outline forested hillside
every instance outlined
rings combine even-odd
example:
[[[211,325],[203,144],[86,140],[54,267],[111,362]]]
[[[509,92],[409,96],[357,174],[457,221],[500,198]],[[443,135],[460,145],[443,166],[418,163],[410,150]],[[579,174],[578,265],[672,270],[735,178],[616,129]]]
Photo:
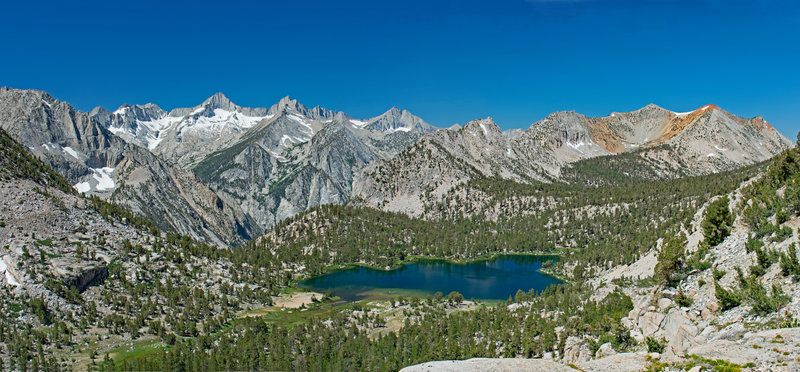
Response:
[[[310,273],[320,273],[327,265],[360,262],[382,267],[396,265],[410,256],[470,258],[501,252],[516,252],[565,253],[562,265],[572,262],[585,266],[609,267],[633,262],[643,253],[655,247],[657,241],[668,231],[676,231],[689,223],[697,208],[712,196],[729,192],[762,169],[763,164],[710,176],[691,177],[661,182],[639,183],[600,187],[557,184],[521,184],[495,178],[474,180],[444,195],[442,202],[432,207],[425,218],[412,218],[403,214],[379,211],[371,208],[340,206],[322,206],[285,221],[264,237],[253,244],[262,248],[307,253],[299,258]],[[570,277],[573,272],[563,272]]]
[[[265,236],[237,249],[221,249],[174,234],[163,233],[153,224],[112,203],[75,194],[64,179],[0,131],[3,168],[0,236],[9,237],[1,255],[5,280],[0,320],[0,356],[6,369],[57,370],[74,366],[96,370],[286,370],[396,369],[429,360],[480,357],[555,357],[565,363],[614,353],[636,353],[645,350],[684,350],[667,328],[648,334],[642,319],[653,316],[645,304],[660,301],[663,290],[682,312],[698,311],[712,301],[720,305],[719,320],[739,314],[770,319],[763,327],[791,325],[797,268],[795,226],[800,205],[800,154],[793,148],[767,163],[713,175],[654,182],[641,181],[598,185],[522,184],[495,178],[478,178],[451,191],[421,219],[357,206],[319,206],[283,222]],[[520,291],[510,300],[491,305],[470,301],[455,293],[446,296],[402,297],[346,304],[324,297],[293,311],[271,306],[279,294],[292,291],[297,279],[353,264],[396,266],[421,256],[463,260],[506,252],[559,254],[560,258],[546,269],[567,281],[539,293]],[[654,252],[660,252],[648,275],[624,276],[628,269],[646,264]],[[747,260],[726,258],[746,235]],[[682,315],[669,310],[666,318],[683,320]],[[686,299],[691,290],[699,294],[694,302]]]

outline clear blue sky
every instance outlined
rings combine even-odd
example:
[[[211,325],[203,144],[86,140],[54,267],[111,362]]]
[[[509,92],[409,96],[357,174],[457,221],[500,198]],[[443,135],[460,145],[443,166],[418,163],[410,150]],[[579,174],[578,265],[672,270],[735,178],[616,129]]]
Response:
[[[124,103],[156,103],[166,109],[195,105],[220,90],[241,106],[269,106],[287,94],[310,106],[319,105],[361,118],[377,115],[396,104],[441,127],[492,115],[502,128],[525,128],[555,110],[574,110],[594,117],[639,108],[651,102],[675,111],[689,111],[711,102],[746,118],[760,114],[793,140],[800,127],[800,6],[797,1],[685,0],[572,0],[320,1],[244,2],[236,1],[141,1],[7,1],[0,16],[0,85],[44,90],[84,111],[100,105],[112,110]]]

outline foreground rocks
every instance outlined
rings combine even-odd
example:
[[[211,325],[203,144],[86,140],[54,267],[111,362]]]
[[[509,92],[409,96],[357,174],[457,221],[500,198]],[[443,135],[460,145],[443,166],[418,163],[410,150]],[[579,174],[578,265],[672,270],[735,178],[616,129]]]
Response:
[[[546,372],[576,371],[575,369],[560,364],[551,360],[511,358],[505,359],[477,358],[461,361],[443,361],[429,362],[407,367],[400,371],[405,372],[442,371],[479,372],[519,371]]]

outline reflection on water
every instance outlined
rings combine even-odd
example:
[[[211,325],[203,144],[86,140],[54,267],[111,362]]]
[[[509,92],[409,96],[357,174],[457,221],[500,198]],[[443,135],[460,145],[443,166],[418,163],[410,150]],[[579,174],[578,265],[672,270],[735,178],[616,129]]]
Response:
[[[348,301],[356,301],[379,293],[395,295],[416,295],[423,296],[437,292],[447,293],[458,290],[466,299],[502,300],[514,295],[520,289],[527,292],[531,289],[541,291],[550,285],[560,283],[557,279],[539,272],[543,262],[554,259],[554,257],[523,255],[502,255],[489,260],[476,261],[464,264],[455,264],[439,260],[422,260],[404,265],[397,269],[388,271],[359,267],[337,271],[301,282],[299,286],[323,292],[328,291],[333,295]]]

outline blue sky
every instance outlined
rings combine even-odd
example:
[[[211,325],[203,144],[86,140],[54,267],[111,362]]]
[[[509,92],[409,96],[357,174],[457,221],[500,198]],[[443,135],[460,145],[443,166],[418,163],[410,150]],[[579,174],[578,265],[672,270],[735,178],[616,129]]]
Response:
[[[675,111],[689,111],[711,102],[746,118],[760,114],[793,140],[800,127],[800,6],[795,1],[687,0],[603,0],[291,1],[273,2],[201,1],[147,1],[7,2],[0,17],[0,85],[44,90],[84,111],[100,105],[113,110],[121,104],[154,102],[167,109],[195,105],[219,90],[243,106],[269,106],[287,94],[310,106],[319,105],[361,118],[377,115],[394,105],[408,109],[438,127],[491,115],[502,128],[525,128],[555,110],[574,110],[592,116],[637,109],[651,102]]]

